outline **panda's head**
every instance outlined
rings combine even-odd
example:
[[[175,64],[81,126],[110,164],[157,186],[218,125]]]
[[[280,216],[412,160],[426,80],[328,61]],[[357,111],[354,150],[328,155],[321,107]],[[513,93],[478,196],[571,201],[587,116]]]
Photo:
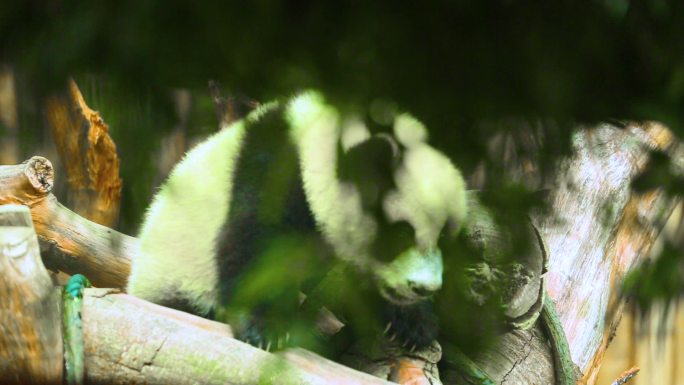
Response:
[[[429,297],[442,287],[443,256],[437,244],[441,233],[457,231],[465,219],[467,206],[464,181],[460,173],[446,156],[427,144],[427,131],[419,122],[407,115],[400,115],[395,119],[393,135],[377,134],[359,140],[359,132],[355,133],[357,142],[350,146],[345,140],[347,130],[343,130],[342,145],[345,154],[340,156],[341,161],[355,152],[371,152],[361,157],[363,163],[353,162],[350,168],[361,175],[355,186],[359,195],[363,213],[373,225],[366,230],[368,234],[367,243],[355,257],[353,261],[372,277],[384,299],[395,305],[404,306],[412,305]],[[352,130],[360,131],[358,126]]]
[[[325,102],[319,93],[308,92],[294,99],[288,106],[288,118],[292,128],[292,138],[298,145],[304,185],[308,201],[320,230],[334,249],[336,256],[372,278],[384,298],[391,303],[402,306],[414,304],[428,297],[441,288],[443,265],[441,252],[437,247],[438,238],[445,228],[456,230],[463,222],[466,215],[466,193],[462,176],[446,156],[427,144],[427,131],[421,123],[407,115],[399,115],[395,118],[392,132],[372,135],[362,120],[341,116],[337,110]]]

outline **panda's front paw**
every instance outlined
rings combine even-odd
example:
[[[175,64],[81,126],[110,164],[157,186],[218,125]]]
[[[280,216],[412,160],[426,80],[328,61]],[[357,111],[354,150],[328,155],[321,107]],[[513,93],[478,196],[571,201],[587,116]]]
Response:
[[[240,331],[236,333],[238,339],[260,349],[268,351],[279,351],[293,346],[289,331],[287,325],[277,322],[268,322],[264,317],[257,315],[252,315],[239,327]]]
[[[430,345],[434,340],[435,342],[437,336],[432,327],[423,325],[416,325],[411,328],[406,327],[402,325],[388,322],[385,328],[385,336],[388,342],[403,349],[413,352],[417,349],[421,349]]]
[[[386,339],[391,343],[412,352],[416,349],[421,349],[428,346],[436,340],[439,330],[437,319],[432,310],[430,304],[420,304],[408,307],[392,307],[386,314],[386,323],[383,331]]]
[[[290,336],[289,332],[277,332],[272,328],[268,328],[263,320],[259,317],[253,317],[237,336],[238,339],[260,349],[268,351],[278,351],[290,346]]]

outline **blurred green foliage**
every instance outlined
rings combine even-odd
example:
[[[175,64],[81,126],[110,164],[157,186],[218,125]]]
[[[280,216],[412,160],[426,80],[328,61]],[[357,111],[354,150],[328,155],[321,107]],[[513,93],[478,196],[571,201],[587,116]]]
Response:
[[[647,325],[651,315],[649,311],[654,303],[659,303],[663,305],[662,310],[666,315],[673,307],[672,299],[681,298],[684,293],[684,266],[681,245],[674,245],[670,242],[666,242],[663,249],[656,259],[646,261],[641,268],[630,271],[625,280],[623,290],[635,304],[646,322],[642,324],[642,328]],[[659,329],[660,337],[664,338],[664,332],[665,324],[661,324]]]
[[[159,2],[147,0],[110,2],[44,1],[9,1],[0,6],[0,47],[3,57],[30,73],[37,86],[47,88],[60,86],[67,75],[84,72],[103,73],[133,88],[198,87],[213,78],[258,100],[268,100],[302,88],[319,88],[342,103],[362,104],[381,97],[395,102],[427,122],[429,127],[440,127],[457,119],[533,114],[558,117],[594,119],[609,117],[658,117],[669,123],[680,122],[684,85],[683,38],[680,22],[684,5],[677,1],[565,1],[554,3],[535,1],[329,2],[264,0],[253,2]]]

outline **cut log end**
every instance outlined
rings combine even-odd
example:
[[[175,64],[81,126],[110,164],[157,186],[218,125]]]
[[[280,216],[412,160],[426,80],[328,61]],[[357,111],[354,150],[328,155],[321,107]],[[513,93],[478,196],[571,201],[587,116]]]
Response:
[[[31,185],[38,193],[45,194],[49,193],[51,191],[54,184],[54,169],[50,161],[44,157],[34,156],[25,162],[24,174]]]

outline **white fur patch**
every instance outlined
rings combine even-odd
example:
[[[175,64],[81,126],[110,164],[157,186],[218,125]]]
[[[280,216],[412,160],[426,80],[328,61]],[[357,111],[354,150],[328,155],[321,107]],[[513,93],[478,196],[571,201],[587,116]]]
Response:
[[[375,221],[363,212],[360,195],[354,186],[350,184],[340,183],[336,170],[338,141],[340,137],[340,121],[338,113],[331,107],[324,104],[322,97],[318,94],[310,92],[295,98],[288,107],[288,120],[291,126],[292,137],[298,148],[303,181],[307,199],[322,233],[332,245],[336,253],[341,259],[353,262],[360,262],[370,243],[374,238],[376,226]]]
[[[139,253],[134,257],[127,290],[129,294],[157,303],[185,297],[202,312],[207,312],[215,306],[217,301],[218,268],[215,258],[215,245],[218,234],[227,217],[235,165],[245,132],[245,121],[240,121],[223,129],[191,150],[174,169],[155,197],[147,213],[139,235],[140,245]],[[247,120],[256,119],[275,105],[268,105],[250,114]]]
[[[434,248],[441,230],[449,220],[461,226],[465,220],[467,208],[464,182],[460,173],[444,155],[426,144],[414,144],[404,154],[403,163],[394,175],[397,189],[389,193],[384,203],[384,209],[389,218],[395,221],[404,220],[410,223],[416,232],[416,244],[423,249]]]
[[[412,116],[407,114],[400,114],[395,118],[394,125],[394,133],[400,143],[407,147],[411,147],[415,144],[426,143],[428,138],[428,132],[424,125]]]
[[[345,152],[357,145],[369,139],[371,135],[365,124],[357,118],[346,119],[343,125],[341,135],[341,144]]]

